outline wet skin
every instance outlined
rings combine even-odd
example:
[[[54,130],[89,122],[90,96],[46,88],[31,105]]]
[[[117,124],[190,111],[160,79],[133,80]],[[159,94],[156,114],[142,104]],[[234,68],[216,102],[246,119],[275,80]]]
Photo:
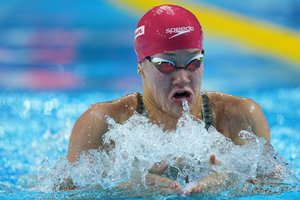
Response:
[[[201,85],[204,66],[202,62],[201,67],[194,71],[190,71],[185,69],[179,69],[167,74],[162,73],[155,68],[149,61],[145,59],[138,65],[143,83],[143,100],[151,121],[159,125],[163,125],[165,131],[175,129],[178,119],[182,114],[182,106],[179,102],[185,99],[189,101],[190,112],[195,118],[202,119],[201,112]],[[93,104],[76,122],[73,128],[69,143],[67,158],[71,163],[75,162],[81,152],[93,149],[99,149],[108,150],[103,144],[102,137],[108,130],[108,126],[104,119],[106,115],[112,117],[116,122],[121,124],[135,113],[138,107],[138,94],[134,93],[113,101]],[[259,105],[250,99],[238,97],[222,93],[214,92],[207,92],[212,107],[213,121],[213,126],[221,133],[232,140],[236,144],[243,144],[243,141],[239,138],[238,133],[242,130],[250,131],[260,137],[264,137],[268,141],[270,141],[270,133],[268,124],[264,115]],[[213,187],[213,180],[222,179],[224,175],[215,175],[215,177],[209,177],[194,184],[190,184],[183,188],[176,182],[160,176],[167,167],[158,165],[150,170],[147,179],[148,185],[159,189],[167,193],[171,191],[176,192],[181,191],[182,194],[189,194],[195,192],[205,191],[205,187]],[[186,49],[162,53],[151,56],[154,57],[162,58],[176,62],[177,67],[184,67],[187,61],[196,54],[200,52],[198,49]],[[217,164],[216,158],[210,158],[211,164]],[[187,95],[178,97],[177,93],[181,93],[185,91]]]

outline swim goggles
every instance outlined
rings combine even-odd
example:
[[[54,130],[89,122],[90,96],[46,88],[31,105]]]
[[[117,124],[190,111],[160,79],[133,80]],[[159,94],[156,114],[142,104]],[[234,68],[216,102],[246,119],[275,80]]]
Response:
[[[145,58],[158,70],[162,73],[169,73],[174,71],[178,69],[186,69],[190,71],[194,71],[198,69],[201,65],[202,61],[203,61],[204,57],[203,53],[199,53],[190,59],[186,62],[185,67],[178,67],[174,61],[170,61],[166,59],[162,58],[154,57],[155,58],[147,57]]]

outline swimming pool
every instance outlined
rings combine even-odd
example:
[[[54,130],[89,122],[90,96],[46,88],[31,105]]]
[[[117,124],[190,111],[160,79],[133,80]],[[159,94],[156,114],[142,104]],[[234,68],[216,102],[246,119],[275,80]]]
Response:
[[[129,92],[141,90],[141,83],[136,73],[136,58],[132,45],[134,28],[141,14],[136,4],[118,5],[117,1],[105,1],[91,0],[87,2],[81,1],[63,1],[59,0],[47,1],[32,0],[26,1],[17,0],[13,1],[1,1],[1,16],[0,25],[2,29],[0,40],[0,181],[0,198],[26,198],[91,198],[95,197],[110,198],[129,197],[115,191],[84,190],[63,192],[51,192],[45,188],[50,185],[39,180],[35,174],[47,176],[46,164],[51,165],[66,155],[68,140],[73,124],[78,117],[91,103],[114,99],[123,95],[125,91]],[[300,178],[299,137],[300,101],[299,57],[295,58],[296,63],[291,61],[289,56],[268,55],[270,49],[260,52],[258,48],[249,47],[245,42],[238,43],[235,38],[222,37],[222,30],[213,31],[205,24],[205,45],[206,55],[203,88],[227,92],[251,98],[257,101],[262,107],[270,124],[272,136],[271,141],[275,148],[287,161],[293,170],[294,176]],[[257,2],[238,3],[234,1],[211,0],[207,1],[190,0],[184,2],[194,2],[196,6],[202,9],[202,4],[225,9],[216,11],[216,17],[226,18],[226,13],[235,15],[235,19],[243,18],[245,24],[252,22],[266,22],[265,27],[258,27],[258,29],[274,31],[282,30],[295,32],[294,41],[298,39],[299,3],[291,0],[272,1],[268,0]],[[300,199],[299,190],[276,195],[264,195],[240,197],[238,199]],[[269,42],[251,41],[255,43],[269,45]],[[225,199],[225,195],[213,197],[217,199]],[[292,47],[290,57],[297,52]],[[237,32],[235,36],[249,36]],[[225,16],[219,15],[219,11],[225,11]],[[57,90],[62,92],[45,92],[50,90]],[[41,188],[33,190],[29,188],[37,186]],[[74,92],[63,92],[69,89]],[[269,22],[276,26],[268,26]],[[281,39],[288,37],[284,35]]]
[[[1,97],[0,148],[0,198],[61,198],[65,197],[74,198],[81,198],[100,197],[104,198],[115,197],[119,197],[120,193],[112,194],[112,191],[100,192],[96,190],[82,191],[55,192],[33,190],[29,189],[40,184],[35,176],[38,168],[40,174],[41,172],[42,162],[53,163],[66,155],[69,135],[74,122],[77,118],[91,103],[114,99],[124,94],[120,93],[83,92],[79,95],[75,93],[67,93],[23,92],[1,91]],[[298,122],[300,118],[300,87],[292,87],[290,88],[281,88],[243,93],[238,94],[256,100],[262,107],[266,115],[271,128],[272,137],[271,142],[275,148],[289,164],[293,170],[295,177],[300,178],[300,163],[299,152],[300,134],[299,136],[300,125]],[[238,197],[241,199],[265,199],[292,198],[296,199],[300,197],[299,191],[294,191],[270,196],[260,195],[256,196]],[[226,198],[226,196],[216,196],[215,199]]]

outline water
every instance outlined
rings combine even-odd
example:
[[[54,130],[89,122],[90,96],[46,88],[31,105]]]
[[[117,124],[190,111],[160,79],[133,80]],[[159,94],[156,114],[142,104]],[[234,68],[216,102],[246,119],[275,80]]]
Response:
[[[82,157],[82,161],[75,166],[70,166],[64,159],[67,151],[68,141],[73,124],[80,114],[94,102],[110,100],[125,95],[118,90],[135,91],[141,89],[141,83],[136,74],[136,58],[132,45],[132,36],[140,13],[116,6],[107,1],[71,1],[46,1],[30,0],[25,4],[18,0],[1,2],[1,24],[2,30],[0,40],[1,52],[0,69],[0,198],[26,199],[35,198],[77,198],[86,199],[100,197],[104,199],[126,197],[130,195],[112,188],[121,182],[133,178],[129,167],[120,170],[120,165],[132,166],[141,177],[153,162],[163,159],[179,169],[178,181],[185,186],[184,175],[189,174],[190,181],[195,180],[210,170],[231,171],[240,181],[256,174],[255,168],[259,166],[263,173],[268,169],[273,169],[271,165],[264,168],[257,158],[264,157],[260,152],[265,142],[254,137],[250,146],[236,147],[213,130],[207,131],[203,129],[203,125],[186,117],[176,131],[166,135],[159,128],[148,123],[147,119],[136,115],[122,127],[111,122],[112,130],[106,136],[107,140],[112,139],[117,141],[120,147],[108,155],[102,152],[92,152]],[[298,86],[300,72],[295,64],[289,63],[280,57],[270,58],[268,52],[262,53],[252,49],[243,50],[243,44],[217,38],[208,33],[205,37],[206,58],[205,79],[203,87],[214,90],[233,91],[240,95],[253,98],[261,105],[270,124],[272,136],[271,143],[287,163],[287,177],[300,178],[300,167],[299,150],[300,88],[291,86]],[[299,30],[299,2],[291,0],[248,2],[246,6],[235,1],[223,1],[211,0],[203,2],[230,11],[240,13],[248,17],[269,22],[295,31]],[[3,91],[3,88],[70,89],[71,86],[83,90],[87,88],[104,92],[85,92],[79,91],[64,94],[59,92],[50,93],[21,91],[17,92]],[[68,175],[72,176],[78,186],[83,188],[74,191],[54,192],[57,182]],[[246,195],[240,199],[299,199],[300,193],[295,191],[272,195]],[[212,152],[223,163],[211,169],[207,159]],[[179,167],[176,159],[183,155],[191,169]],[[212,196],[216,199],[228,198],[228,193]],[[240,92],[244,88],[253,88],[260,90],[252,92]],[[43,81],[33,83],[32,77],[43,77]],[[107,161],[107,168],[100,168],[104,163],[98,162],[100,158]],[[140,189],[135,196],[143,197],[147,194]],[[200,160],[202,169],[191,170]],[[212,141],[219,142],[217,147],[211,148]],[[283,183],[292,183],[292,179],[286,178]],[[60,52],[57,47],[64,47],[67,51]],[[207,148],[198,149],[196,142]],[[240,158],[240,162],[232,162],[236,157]],[[269,160],[270,164],[283,161]],[[155,194],[148,194],[148,196],[162,197]],[[217,136],[211,139],[209,132]],[[90,164],[85,160],[93,160],[94,164]],[[167,146],[162,139],[170,141]],[[115,179],[109,181],[104,175]],[[200,1],[189,0],[196,3]],[[115,158],[113,163],[110,158]]]
[[[98,151],[91,151],[87,154],[82,156],[80,161],[75,165],[71,165],[64,159],[67,149],[69,136],[74,122],[83,111],[92,103],[114,99],[123,94],[113,93],[83,93],[79,96],[75,94],[50,93],[6,92],[1,93],[0,151],[0,198],[62,198],[117,197],[129,197],[125,191],[113,189],[120,184],[140,176],[141,187],[136,190],[135,196],[142,197],[149,195],[160,197],[159,194],[147,194],[143,189],[145,173],[154,163],[163,160],[178,170],[177,180],[184,188],[186,175],[188,175],[191,182],[195,181],[213,171],[229,173],[241,182],[256,175],[270,173],[275,170],[274,165],[278,164],[283,170],[285,175],[283,180],[279,181],[281,186],[276,187],[270,191],[283,193],[266,197],[278,198],[285,197],[294,198],[299,197],[299,190],[292,187],[300,176],[299,144],[300,140],[299,134],[300,126],[297,122],[300,117],[299,103],[300,97],[300,88],[286,88],[264,91],[239,94],[256,100],[262,107],[270,124],[272,137],[271,143],[281,156],[274,152],[267,155],[262,154],[266,141],[255,137],[247,132],[243,132],[244,136],[250,140],[249,144],[241,147],[237,146],[213,129],[206,131],[202,122],[194,120],[187,114],[182,117],[175,131],[164,133],[161,128],[148,122],[146,118],[137,114],[122,125],[115,124],[112,119],[108,119],[111,129],[104,137],[106,142],[114,140],[117,147],[109,153]],[[69,175],[80,189],[74,191],[54,192],[59,182]],[[237,192],[242,186],[232,187],[224,193],[214,195],[213,198],[227,198],[238,193]],[[213,153],[222,165],[210,166],[209,158]],[[251,196],[256,191],[252,189],[250,193],[243,194],[250,198],[259,199],[263,196]],[[283,159],[272,159],[274,155]],[[185,165],[179,165],[183,161]]]

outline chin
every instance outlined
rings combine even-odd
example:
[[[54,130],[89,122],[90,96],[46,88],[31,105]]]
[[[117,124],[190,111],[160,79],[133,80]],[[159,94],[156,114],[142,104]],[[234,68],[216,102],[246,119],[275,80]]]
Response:
[[[182,116],[183,112],[183,110],[182,105],[175,104],[175,105],[170,106],[167,112],[173,117],[176,118],[180,118]]]
[[[175,118],[180,118],[184,112],[182,103],[185,99],[187,101],[190,109],[194,107],[194,98],[191,98],[194,96],[191,96],[188,98],[181,99],[177,98],[178,99],[174,98],[166,99],[165,103],[166,102],[168,102],[167,106],[166,104],[163,110],[170,115]]]

